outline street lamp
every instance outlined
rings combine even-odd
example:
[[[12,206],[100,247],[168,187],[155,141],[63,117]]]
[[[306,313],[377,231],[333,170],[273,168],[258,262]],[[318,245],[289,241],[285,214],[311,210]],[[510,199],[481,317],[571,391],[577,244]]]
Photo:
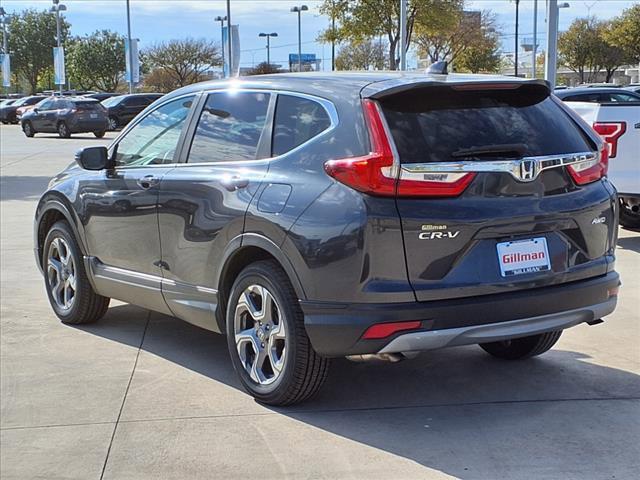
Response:
[[[221,26],[221,44],[223,72],[224,72],[225,59],[225,55],[224,34],[224,23],[227,19],[226,15],[225,17],[220,16],[216,16],[213,21],[220,22]]]
[[[308,8],[305,4],[300,6],[295,6],[290,9],[291,12],[297,13],[298,19],[298,71],[301,72],[302,70],[301,46],[301,13],[308,10]]]
[[[66,11],[67,9],[65,5],[59,3],[59,0],[52,0],[53,4],[49,11],[56,14],[56,36],[58,52],[58,55],[60,55],[61,43],[61,36],[60,13],[62,11]],[[63,83],[59,83],[59,90],[60,96],[62,96],[63,88]]]
[[[515,59],[514,76],[517,77],[518,75],[518,57],[519,41],[518,43],[519,37],[519,4],[520,0],[515,0],[516,9],[515,16]]]
[[[267,64],[270,68],[270,38],[273,37],[277,37],[278,35],[277,33],[273,32],[271,33],[259,33],[258,37],[266,37],[267,42],[266,46],[267,52]]]

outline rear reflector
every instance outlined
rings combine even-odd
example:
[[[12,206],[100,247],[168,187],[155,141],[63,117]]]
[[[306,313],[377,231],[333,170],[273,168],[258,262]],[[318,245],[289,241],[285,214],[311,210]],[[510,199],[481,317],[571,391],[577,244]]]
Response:
[[[367,329],[363,335],[362,339],[380,339],[388,337],[398,332],[417,329],[421,327],[421,321],[406,321],[404,322],[399,322],[375,324]]]
[[[608,158],[609,151],[606,142],[595,159],[568,166],[568,170],[575,183],[579,185],[587,184],[598,180],[607,174],[608,168]]]
[[[365,99],[362,103],[366,122],[369,132],[371,151],[368,155],[332,160],[325,163],[324,168],[326,173],[338,181],[360,192],[378,196],[421,197],[450,197],[460,195],[467,187],[475,177],[475,173],[415,173],[404,170],[397,164],[379,104],[372,99]]]
[[[606,143],[608,147],[608,158],[615,158],[617,154],[618,140],[626,131],[626,122],[596,122],[593,126],[594,129]]]
[[[620,286],[616,286],[609,289],[608,290],[608,296],[609,298],[617,296],[619,292]]]

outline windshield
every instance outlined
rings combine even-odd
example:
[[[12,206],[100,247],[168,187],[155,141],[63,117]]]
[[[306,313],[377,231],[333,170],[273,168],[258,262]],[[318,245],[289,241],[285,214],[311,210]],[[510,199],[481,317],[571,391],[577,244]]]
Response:
[[[116,97],[111,97],[106,99],[101,102],[104,107],[108,107],[113,106],[119,103],[123,100],[124,96],[114,96]]]

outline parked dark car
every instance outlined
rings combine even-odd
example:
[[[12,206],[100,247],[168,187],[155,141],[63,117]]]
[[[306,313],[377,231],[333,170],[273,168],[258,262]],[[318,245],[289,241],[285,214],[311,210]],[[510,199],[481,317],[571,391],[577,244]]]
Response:
[[[584,87],[580,87],[561,90],[555,90],[554,93],[556,96],[564,101],[573,101],[599,103],[639,102],[640,102],[640,94],[620,88]]]
[[[41,102],[33,109],[23,114],[21,120],[22,129],[27,137],[32,137],[37,133],[57,133],[62,138],[67,138],[76,133],[93,132],[96,137],[100,138],[104,136],[108,126],[105,108],[96,100],[83,97],[49,97]]]
[[[157,99],[162,97],[163,94],[148,93],[144,94],[136,94],[122,95],[104,100],[102,104],[107,109],[109,122],[109,129],[114,130],[127,125],[132,119]]]
[[[207,82],[183,88],[154,103],[119,135],[110,147],[87,147],[76,155],[77,162],[57,176],[39,202],[35,218],[35,253],[53,310],[64,323],[93,323],[105,314],[111,297],[174,316],[209,330],[226,333],[232,362],[244,387],[261,402],[285,406],[311,397],[326,380],[330,357],[399,360],[420,351],[476,343],[493,356],[514,361],[549,351],[565,329],[582,323],[595,324],[615,309],[620,279],[614,269],[617,222],[616,192],[606,177],[608,151],[600,138],[574,113],[551,94],[544,81],[490,76],[383,73],[315,73],[270,75],[229,82]]]
[[[7,124],[11,123],[14,124],[19,123],[17,119],[16,114],[17,109],[23,106],[27,106],[34,105],[42,100],[47,97],[38,95],[36,96],[30,96],[21,98],[8,105],[2,105],[0,108],[0,120],[3,124]]]
[[[101,102],[107,99],[115,97],[122,96],[122,94],[118,93],[108,93],[103,92],[99,93],[94,93],[83,95],[84,96],[88,98],[92,98],[97,100]]]

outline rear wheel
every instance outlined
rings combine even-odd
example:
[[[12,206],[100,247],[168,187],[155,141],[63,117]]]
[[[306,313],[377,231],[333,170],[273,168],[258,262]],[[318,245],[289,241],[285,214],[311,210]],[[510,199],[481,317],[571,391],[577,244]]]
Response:
[[[329,360],[320,356],[314,351],[304,328],[302,311],[299,306],[297,297],[286,274],[275,261],[260,261],[247,267],[239,274],[232,288],[227,309],[227,333],[228,345],[233,364],[245,389],[259,401],[273,405],[289,405],[306,400],[316,393],[325,381],[328,372]]]
[[[619,213],[619,220],[621,225],[626,228],[635,229],[640,229],[640,201],[631,198],[619,197],[620,208]]]
[[[562,332],[561,330],[531,336],[489,343],[480,344],[480,347],[493,356],[504,359],[511,360],[523,359],[539,355],[547,351],[552,348],[561,336]]]
[[[22,128],[25,135],[30,138],[34,136],[36,132],[34,130],[32,124],[28,121],[27,121],[23,123]]]
[[[59,122],[57,128],[58,133],[60,138],[69,138],[71,135],[70,131],[66,123],[64,122]]]
[[[82,324],[94,322],[102,317],[107,311],[110,299],[97,294],[93,289],[88,279],[84,266],[81,253],[69,224],[65,221],[59,221],[52,226],[47,235],[44,243],[42,263],[44,271],[45,285],[50,303],[54,311],[64,324]]]
[[[116,117],[110,116],[108,119],[108,129],[111,131],[113,131],[117,129],[118,127],[118,122]]]
[[[106,132],[104,131],[96,131],[98,132],[94,132],[95,137],[98,138],[102,138],[104,137]]]

